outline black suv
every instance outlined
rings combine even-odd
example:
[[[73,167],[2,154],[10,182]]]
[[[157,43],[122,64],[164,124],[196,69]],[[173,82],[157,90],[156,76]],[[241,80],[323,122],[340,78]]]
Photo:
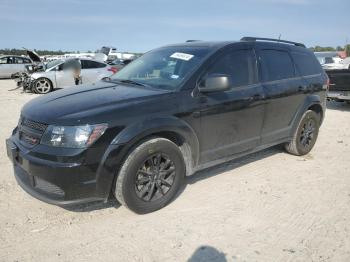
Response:
[[[119,202],[138,213],[152,212],[167,205],[179,189],[186,175],[190,175],[201,169],[278,144],[285,144],[286,150],[295,155],[306,155],[316,143],[319,127],[325,115],[326,91],[328,87],[328,79],[314,55],[303,44],[273,39],[246,37],[237,42],[210,42],[194,41],[163,47],[150,51],[131,63],[111,78],[93,85],[78,86],[58,91],[32,100],[23,107],[18,125],[7,142],[7,152],[14,165],[15,178],[25,191],[44,201],[59,205],[65,205],[96,200],[106,201],[112,192]]]

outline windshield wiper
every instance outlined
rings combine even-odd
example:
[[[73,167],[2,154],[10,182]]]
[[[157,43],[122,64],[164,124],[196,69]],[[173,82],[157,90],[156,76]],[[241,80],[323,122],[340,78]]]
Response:
[[[123,83],[127,83],[141,86],[148,87],[149,87],[148,85],[132,80],[127,79],[123,79],[119,80],[120,79],[116,80]]]

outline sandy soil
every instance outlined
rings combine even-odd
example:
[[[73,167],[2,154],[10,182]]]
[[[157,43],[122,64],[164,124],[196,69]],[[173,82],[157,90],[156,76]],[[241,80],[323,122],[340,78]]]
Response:
[[[113,201],[107,204],[91,204],[68,210],[41,202],[28,195],[16,184],[10,162],[6,156],[5,141],[18,120],[20,109],[23,104],[36,96],[32,94],[24,94],[19,91],[7,91],[15,86],[11,80],[0,80],[0,238],[0,261],[188,261],[350,261],[350,105],[329,103],[327,114],[314,150],[306,157],[296,157],[288,154],[279,148],[273,148],[205,171],[188,178],[182,193],[166,208],[148,215],[137,215]]]

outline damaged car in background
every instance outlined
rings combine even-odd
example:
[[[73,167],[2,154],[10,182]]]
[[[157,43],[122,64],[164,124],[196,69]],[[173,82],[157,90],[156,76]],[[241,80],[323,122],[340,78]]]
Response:
[[[111,76],[117,72],[118,68],[109,65],[103,62],[91,59],[75,58],[62,60],[56,60],[46,63],[41,70],[34,69],[32,70],[28,69],[28,73],[23,73],[21,77],[17,82],[17,85],[25,90],[31,91],[40,94],[45,94],[50,92],[55,89],[63,88],[73,86],[75,85],[74,81],[73,72],[74,64],[79,63],[81,70],[81,83],[87,84],[91,84],[103,79]]]
[[[28,56],[8,55],[0,56],[0,78],[18,78],[20,77],[22,73],[28,72],[29,69],[34,70],[41,62],[40,58],[35,52],[30,50],[26,50]]]

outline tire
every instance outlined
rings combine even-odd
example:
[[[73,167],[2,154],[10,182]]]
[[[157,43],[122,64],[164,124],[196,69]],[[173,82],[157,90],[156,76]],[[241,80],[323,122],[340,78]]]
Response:
[[[52,91],[53,87],[51,81],[49,79],[45,78],[38,78],[33,84],[32,90],[36,93],[39,94],[46,94]]]
[[[132,152],[128,155],[121,168],[116,180],[114,194],[116,198],[120,203],[136,213],[141,214],[149,213],[160,209],[168,204],[174,197],[183,183],[185,172],[185,166],[182,154],[178,146],[169,140],[162,138],[151,138],[137,145]]]
[[[319,131],[320,119],[319,115],[315,112],[311,110],[307,110],[303,115],[300,121],[291,141],[285,145],[286,151],[294,155],[301,156],[309,153],[312,149],[317,139]]]

